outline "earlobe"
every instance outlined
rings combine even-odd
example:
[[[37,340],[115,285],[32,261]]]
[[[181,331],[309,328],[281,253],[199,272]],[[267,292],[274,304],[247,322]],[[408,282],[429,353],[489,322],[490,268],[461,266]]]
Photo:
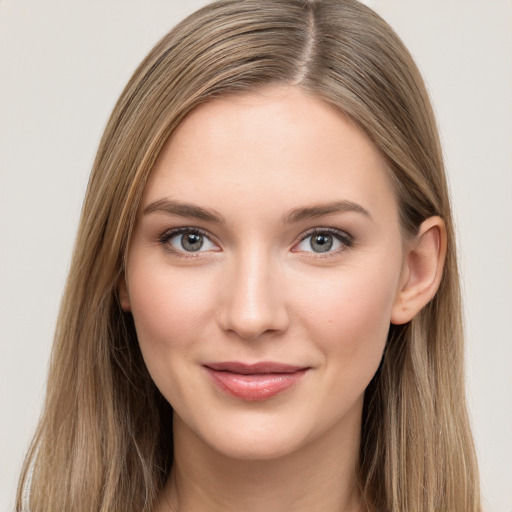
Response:
[[[391,323],[397,325],[409,322],[435,295],[440,285],[446,253],[447,240],[445,223],[440,217],[434,216],[426,219],[421,225],[419,231],[410,245],[405,256],[402,281],[391,313]]]
[[[120,280],[118,286],[118,292],[119,302],[123,311],[126,312],[131,312],[131,305],[127,286],[126,282],[126,278],[123,276]]]

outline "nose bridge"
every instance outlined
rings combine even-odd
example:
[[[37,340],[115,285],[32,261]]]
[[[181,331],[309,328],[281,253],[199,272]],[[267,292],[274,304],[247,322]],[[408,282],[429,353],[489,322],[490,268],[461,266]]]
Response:
[[[229,281],[226,285],[226,298],[221,316],[223,320],[223,329],[233,331],[245,339],[254,339],[266,332],[275,332],[285,330],[288,324],[288,319],[282,286],[283,274],[278,263],[274,259],[270,253],[262,248],[258,249],[246,247],[237,257],[233,258]]]

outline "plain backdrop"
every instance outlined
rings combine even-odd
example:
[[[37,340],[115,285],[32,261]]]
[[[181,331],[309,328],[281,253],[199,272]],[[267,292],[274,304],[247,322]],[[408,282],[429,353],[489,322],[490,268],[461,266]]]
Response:
[[[21,462],[41,410],[49,353],[59,302],[69,262],[84,191],[99,139],[114,103],[133,70],[157,40],[179,20],[205,2],[197,0],[103,0],[76,1],[0,0],[0,511],[11,511]],[[512,512],[512,75],[512,0],[367,0],[394,27],[410,49],[426,79],[439,121],[457,222],[464,287],[467,336],[468,388],[472,418],[480,463],[487,512]]]

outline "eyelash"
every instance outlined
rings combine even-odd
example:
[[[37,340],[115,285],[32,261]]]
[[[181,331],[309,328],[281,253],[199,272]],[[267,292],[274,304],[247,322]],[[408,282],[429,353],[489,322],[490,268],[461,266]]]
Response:
[[[330,235],[341,243],[343,245],[339,249],[331,251],[326,251],[325,253],[310,251],[302,251],[311,254],[307,257],[320,258],[324,258],[337,255],[344,251],[353,247],[354,245],[354,240],[352,236],[346,232],[333,228],[325,228],[317,227],[307,231],[301,236],[300,243],[315,235],[326,234]],[[301,252],[297,250],[296,252]],[[295,244],[296,247],[298,244]]]
[[[185,234],[186,233],[200,235],[207,239],[211,241],[211,235],[205,231],[199,228],[191,227],[182,227],[169,230],[164,233],[159,237],[158,242],[162,245],[170,252],[174,255],[178,257],[185,258],[193,258],[197,257],[202,253],[209,251],[185,251],[175,250],[169,242],[171,239],[181,234]]]
[[[342,247],[332,251],[329,250],[324,253],[312,251],[300,251],[292,248],[292,252],[300,252],[309,253],[308,257],[317,258],[324,258],[337,255],[341,252],[353,247],[354,243],[353,237],[349,234],[340,230],[332,228],[323,228],[317,227],[307,231],[303,234],[298,242],[294,244],[294,248],[302,242],[315,235],[324,234],[330,235],[341,243]],[[164,233],[158,238],[158,242],[171,252],[178,257],[187,258],[192,258],[197,257],[202,253],[210,251],[184,251],[177,250],[170,245],[169,241],[178,235],[187,233],[200,235],[208,239],[212,244],[211,235],[202,229],[193,227],[182,227],[169,230]]]

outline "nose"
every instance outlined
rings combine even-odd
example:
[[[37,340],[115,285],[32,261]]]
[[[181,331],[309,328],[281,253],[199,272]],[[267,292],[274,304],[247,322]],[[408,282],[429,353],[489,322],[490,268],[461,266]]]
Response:
[[[289,313],[286,306],[283,274],[276,264],[272,265],[269,258],[255,254],[241,258],[233,263],[231,271],[224,276],[223,291],[219,305],[219,319],[220,327],[226,332],[231,332],[246,340],[255,340],[265,334],[275,334],[284,332],[289,327]]]

